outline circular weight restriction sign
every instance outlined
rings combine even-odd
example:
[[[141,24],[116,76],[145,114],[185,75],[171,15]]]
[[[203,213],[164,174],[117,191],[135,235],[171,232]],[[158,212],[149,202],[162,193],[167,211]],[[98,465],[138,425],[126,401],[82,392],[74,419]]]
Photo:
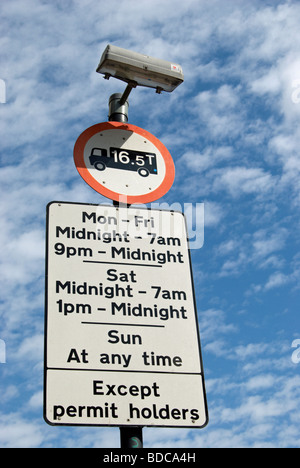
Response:
[[[85,130],[76,141],[74,148],[74,159],[77,170],[86,183],[99,193],[108,198],[120,202],[130,204],[144,204],[157,200],[165,195],[173,185],[175,174],[175,168],[173,160],[168,150],[155,136],[143,129],[133,125],[116,122],[103,122],[95,125]]]

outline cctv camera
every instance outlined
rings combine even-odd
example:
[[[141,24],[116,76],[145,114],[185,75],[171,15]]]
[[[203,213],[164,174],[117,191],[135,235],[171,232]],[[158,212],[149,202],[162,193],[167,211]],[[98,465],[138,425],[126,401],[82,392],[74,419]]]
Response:
[[[112,45],[108,45],[104,51],[97,69],[97,72],[105,75],[108,80],[111,76],[131,84],[153,88],[155,88],[158,92],[162,91],[171,92],[184,81],[184,78],[181,66],[172,62],[154,58],[138,53],[134,52]]]

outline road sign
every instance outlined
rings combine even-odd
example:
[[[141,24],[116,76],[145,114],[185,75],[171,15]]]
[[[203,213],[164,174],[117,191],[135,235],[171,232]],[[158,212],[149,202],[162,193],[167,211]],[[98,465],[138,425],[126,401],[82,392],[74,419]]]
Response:
[[[177,212],[58,202],[51,202],[47,209],[47,248],[45,394],[44,414],[47,422],[54,425],[143,426],[200,428],[207,424],[207,411],[197,318],[185,219],[182,213]]]
[[[94,190],[106,197],[116,201],[131,204],[144,204],[157,200],[166,194],[172,186],[175,176],[175,169],[173,160],[167,148],[154,136],[145,130],[133,125],[115,122],[105,122],[94,125],[83,132],[76,141],[74,149],[74,161],[80,175]]]

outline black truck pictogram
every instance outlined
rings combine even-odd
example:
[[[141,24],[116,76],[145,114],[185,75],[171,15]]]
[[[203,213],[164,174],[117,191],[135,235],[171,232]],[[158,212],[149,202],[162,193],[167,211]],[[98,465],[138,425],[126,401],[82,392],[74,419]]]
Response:
[[[155,153],[146,152],[112,147],[108,148],[110,150],[94,147],[89,158],[90,164],[100,171],[103,171],[107,168],[111,168],[138,172],[137,173],[142,177],[147,177],[151,174],[158,175],[157,164],[157,158]]]

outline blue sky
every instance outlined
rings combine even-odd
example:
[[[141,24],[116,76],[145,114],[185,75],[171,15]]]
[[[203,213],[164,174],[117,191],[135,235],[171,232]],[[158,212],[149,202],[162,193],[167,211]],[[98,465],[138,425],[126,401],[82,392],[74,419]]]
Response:
[[[80,178],[73,163],[73,148],[78,135],[90,126],[107,120],[109,95],[124,90],[124,84],[115,80],[104,81],[95,71],[102,52],[108,43],[182,64],[186,82],[171,94],[158,95],[148,89],[135,89],[130,96],[129,122],[146,129],[160,139],[172,154],[177,170],[174,186],[162,201],[169,203],[205,203],[205,242],[203,248],[192,251],[210,422],[204,430],[146,428],[144,432],[145,447],[249,447],[300,448],[300,364],[295,346],[300,337],[299,308],[300,255],[299,250],[300,176],[300,34],[299,29],[300,5],[299,1],[213,0],[109,0],[51,0],[2,0],[1,5],[0,63],[1,95],[5,83],[5,103],[0,99],[1,261],[0,338],[5,345],[5,363],[0,363],[0,447],[51,447],[119,447],[119,430],[107,428],[50,427],[42,419],[44,306],[44,264],[46,204],[53,200],[95,203],[107,203]]]

